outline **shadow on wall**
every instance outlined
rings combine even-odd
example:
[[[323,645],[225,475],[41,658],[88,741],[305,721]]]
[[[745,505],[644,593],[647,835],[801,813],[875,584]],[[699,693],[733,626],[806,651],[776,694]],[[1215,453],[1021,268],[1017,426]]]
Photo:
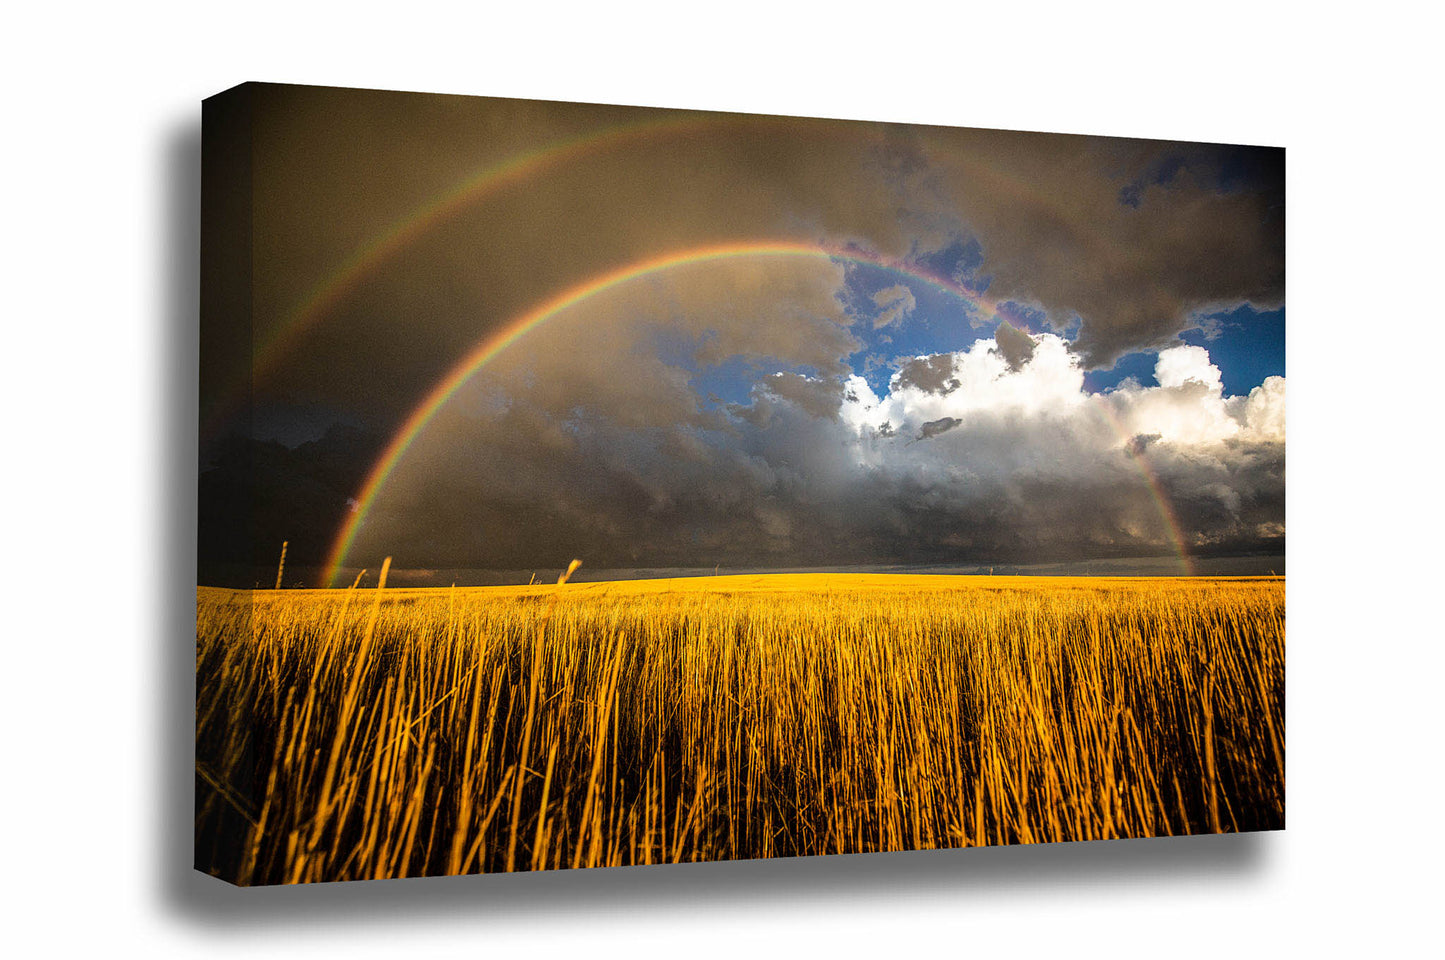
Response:
[[[168,203],[162,249],[166,316],[163,327],[165,450],[160,491],[163,542],[155,673],[163,693],[150,707],[159,750],[154,883],[162,909],[180,922],[224,930],[308,928],[484,919],[494,927],[555,921],[559,915],[655,918],[658,912],[792,909],[811,906],[883,905],[941,896],[986,900],[1087,886],[1097,893],[1166,888],[1194,894],[1202,884],[1233,884],[1265,873],[1273,841],[1264,834],[1100,842],[520,874],[240,889],[192,871],[194,709],[200,179],[200,124],[198,115],[176,127],[163,145],[162,170]]]

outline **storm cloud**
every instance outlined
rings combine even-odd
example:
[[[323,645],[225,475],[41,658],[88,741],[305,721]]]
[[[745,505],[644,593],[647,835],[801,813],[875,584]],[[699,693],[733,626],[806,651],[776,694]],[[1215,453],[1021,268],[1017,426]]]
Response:
[[[998,351],[1003,356],[1011,370],[1017,372],[1033,356],[1035,344],[1030,336],[1018,330],[1005,321],[998,326],[994,337]]]
[[[1073,346],[1089,368],[1106,367],[1124,353],[1166,348],[1180,331],[1199,325],[1199,315],[1216,306],[1246,302],[1265,308],[1284,302],[1284,151],[1276,149],[930,128],[917,136],[930,181],[949,199],[946,205],[980,240],[984,258],[975,272],[990,279],[989,294],[1040,304],[1057,331],[1081,322]]]
[[[900,369],[896,378],[898,384],[903,387],[912,387],[926,393],[944,394],[958,388],[960,383],[954,376],[954,358],[952,354],[946,353],[913,358],[905,362]]]
[[[950,357],[962,382],[946,395],[925,391],[897,375],[881,397],[855,374],[845,386],[792,373],[766,378],[747,403],[709,410],[699,402],[688,416],[639,428],[622,424],[635,401],[620,391],[616,406],[537,405],[523,388],[493,417],[468,416],[466,398],[436,421],[395,476],[356,543],[358,557],[404,541],[419,564],[513,568],[550,564],[570,552],[603,567],[801,566],[848,563],[1028,562],[1230,549],[1278,549],[1282,535],[1284,472],[1283,380],[1277,377],[1243,397],[1225,397],[1206,354],[1189,347],[1160,358],[1160,385],[1088,394],[1078,358],[1057,335],[1041,335],[1033,358],[1014,371],[988,340]]]
[[[1106,365],[1123,352],[1167,347],[1198,311],[1216,303],[1279,303],[1283,289],[1282,150],[474,98],[253,84],[253,321],[260,343],[302,329],[286,355],[257,376],[267,401],[323,404],[377,421],[403,416],[405,405],[471,347],[559,290],[660,255],[732,242],[771,240],[854,248],[871,255],[923,262],[953,248],[975,251],[977,257],[944,264],[997,297],[1037,303],[1058,330],[1077,317],[1081,324],[1074,346],[1088,366]],[[878,290],[873,324],[893,329],[917,308],[909,286]],[[501,177],[488,175],[549,145],[542,159]],[[384,359],[387,377],[371,375]]]
[[[203,509],[220,517],[245,481],[235,464],[274,463],[260,543],[291,536],[296,564],[319,564],[389,438],[466,358],[505,340],[420,430],[365,511],[349,560],[359,567],[391,554],[402,567],[518,569],[582,556],[590,568],[1051,561],[1091,557],[1280,549],[1283,536],[1285,379],[1272,376],[1238,396],[1227,396],[1213,350],[1179,340],[1215,309],[1283,304],[1283,152],[1275,149],[263,85],[251,85],[251,322],[258,351],[248,408],[209,446]],[[1152,379],[1089,390],[1085,375],[1139,352],[1156,357]]]

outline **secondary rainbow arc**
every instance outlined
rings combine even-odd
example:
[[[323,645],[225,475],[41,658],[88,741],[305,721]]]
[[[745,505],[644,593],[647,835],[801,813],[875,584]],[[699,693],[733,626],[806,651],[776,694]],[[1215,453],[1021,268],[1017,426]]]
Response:
[[[841,132],[845,122],[745,114],[684,113],[603,128],[569,138],[555,140],[488,165],[415,208],[361,245],[320,281],[269,333],[257,342],[245,377],[220,393],[212,409],[204,412],[202,438],[212,437],[227,421],[248,395],[247,388],[266,375],[309,329],[352,293],[369,274],[431,230],[472,205],[548,171],[573,164],[594,154],[653,137],[681,134],[731,125],[789,124],[790,133],[797,134],[796,124],[807,122],[810,133]],[[971,173],[990,191],[1007,193],[1035,203],[1048,203],[1029,182],[978,160],[967,163]]]

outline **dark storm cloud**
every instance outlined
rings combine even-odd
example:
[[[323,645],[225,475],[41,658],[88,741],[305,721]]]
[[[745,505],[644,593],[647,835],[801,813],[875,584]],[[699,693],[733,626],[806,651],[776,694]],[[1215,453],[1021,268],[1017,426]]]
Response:
[[[936,182],[960,220],[979,237],[985,257],[978,271],[991,277],[990,295],[1041,303],[1059,330],[1077,313],[1082,322],[1075,346],[1090,367],[1107,366],[1124,353],[1166,346],[1206,306],[1247,301],[1266,306],[1282,302],[1284,283],[1284,152],[1276,149],[930,128],[922,135]]]
[[[627,426],[598,407],[536,406],[526,385],[513,385],[508,403],[490,416],[474,415],[484,404],[463,396],[420,437],[359,536],[353,563],[364,563],[401,543],[409,566],[523,569],[581,555],[594,567],[678,566],[799,566],[847,563],[1035,562],[1172,553],[1176,549],[1155,492],[1163,489],[1193,551],[1278,549],[1283,532],[1282,382],[1233,401],[1220,395],[1195,347],[1171,359],[1171,385],[1111,395],[1112,418],[1087,403],[1033,412],[1017,403],[1012,377],[1044,389],[1082,376],[1076,367],[1039,366],[1068,355],[1056,339],[1017,372],[1001,362],[992,382],[967,384],[944,397],[899,384],[884,402],[870,399],[864,387],[789,373],[764,379],[750,402],[666,425]],[[990,353],[985,341],[958,369],[975,372]],[[1121,444],[1115,427],[1119,422],[1153,442]],[[956,404],[957,414],[928,416],[929,404]],[[860,431],[859,416],[880,418]],[[1166,424],[1170,435],[1139,427]],[[1152,485],[1139,465],[1146,456]]]
[[[976,277],[989,279],[989,294],[1040,304],[1060,324],[1076,313],[1083,319],[1077,348],[1091,365],[1106,364],[1120,353],[1167,344],[1201,304],[1277,300],[1283,288],[1280,152],[1093,138],[690,113],[598,106],[259,85],[254,125],[254,307],[260,339],[293,320],[298,306],[373,250],[377,241],[482,172],[548,144],[582,143],[415,230],[334,292],[294,351],[261,384],[268,402],[342,405],[379,421],[396,416],[458,356],[514,317],[573,284],[662,253],[759,238],[852,245],[901,258],[963,244]],[[911,290],[893,287],[876,321],[894,327],[910,313]],[[646,130],[587,145],[589,137],[631,126]],[[1120,189],[1132,183],[1137,202],[1120,203]]]
[[[477,442],[490,452],[458,470],[456,444],[447,448],[448,469],[421,483],[400,476],[397,494],[382,505],[374,525],[358,544],[358,563],[365,561],[387,540],[405,544],[409,562],[513,569],[553,565],[574,554],[599,567],[650,565],[705,566],[810,565],[867,562],[1043,561],[1172,551],[1153,493],[1123,450],[1104,457],[1060,433],[1020,454],[1018,431],[1004,419],[935,431],[930,446],[954,438],[952,445],[893,469],[858,469],[836,424],[776,401],[766,425],[742,422],[735,444],[679,431],[697,455],[683,458],[667,452],[672,435],[614,431],[599,423],[572,424],[541,450],[519,439],[543,431],[517,411]],[[1281,515],[1283,456],[1275,444],[1226,456],[1158,458],[1156,470],[1196,548],[1222,542],[1259,547],[1279,539],[1263,527]],[[409,469],[420,475],[427,455]]]
[[[921,425],[917,439],[926,440],[939,435],[958,426],[963,422],[959,419],[952,417],[945,417],[926,422]]]
[[[945,394],[958,388],[960,383],[954,376],[954,355],[949,353],[915,358],[906,362],[899,370],[896,381],[900,387],[913,387],[926,393]]]
[[[789,372],[779,372],[764,380],[767,390],[782,399],[790,402],[811,416],[835,420],[844,395],[841,379],[820,379]]]
[[[966,356],[905,283],[847,297],[848,272],[824,257],[721,259],[650,274],[593,295],[516,340],[464,388],[411,446],[365,521],[353,560],[393,555],[408,568],[529,567],[581,555],[590,566],[815,564],[1004,558],[1018,562],[1168,549],[1157,506],[1132,457],[1147,456],[1198,544],[1252,544],[1283,535],[1283,426],[1236,436],[1220,425],[1282,415],[1283,389],[1229,405],[1208,377],[1110,398],[1134,434],[1161,438],[1131,451],[1082,401],[1073,366],[1108,365],[1119,353],[1167,346],[1201,306],[1282,298],[1282,152],[892,125],[667,114],[676,124],[579,149],[453,209],[368,261],[377,241],[484,170],[550,143],[572,143],[664,115],[625,108],[265,86],[258,91],[254,130],[253,302],[258,339],[264,342],[319,290],[331,290],[290,353],[256,376],[258,404],[270,409],[329,410],[366,431],[332,434],[318,447],[252,452],[274,464],[266,537],[294,530],[298,562],[317,561],[386,438],[459,360],[522,315],[580,283],[667,253],[760,240],[852,246],[863,255],[907,259],[1037,313],[1008,315],[1034,330],[1080,322],[1076,343],[1047,351],[1007,321],[993,334],[997,352]],[[877,352],[889,341],[910,353],[881,399],[850,375],[898,360]]]
[[[1033,339],[1006,322],[1002,322],[995,332],[994,337],[999,352],[1005,359],[1011,370],[1018,371],[1034,355],[1035,345]]]
[[[277,402],[323,401],[347,405],[377,419],[395,415],[458,356],[515,317],[571,286],[651,257],[725,243],[763,241],[849,243],[890,256],[905,256],[913,242],[882,163],[889,151],[883,126],[492,100],[391,94],[266,87],[257,116],[255,142],[255,313],[263,337],[289,322],[297,306],[371,250],[374,241],[487,168],[548,144],[583,142],[414,232],[345,284],[286,362],[267,374],[266,388]],[[812,267],[797,261],[771,265],[771,276]],[[590,134],[630,128],[641,131],[588,142]]]

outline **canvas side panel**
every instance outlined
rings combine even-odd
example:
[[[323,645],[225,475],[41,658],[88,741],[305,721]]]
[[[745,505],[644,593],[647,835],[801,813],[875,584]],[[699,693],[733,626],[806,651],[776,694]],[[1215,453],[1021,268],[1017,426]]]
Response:
[[[250,85],[242,85],[202,101],[200,345],[198,504],[198,587],[250,587],[253,532],[252,451],[252,243],[253,97]],[[194,867],[235,883],[257,805],[256,754],[250,714],[244,696],[224,683],[235,656],[240,655],[251,635],[250,591],[200,589],[197,604],[197,685]]]
[[[253,322],[252,309],[252,101],[251,85],[231,89],[203,102],[200,330],[198,576],[201,584],[246,587],[253,586],[250,475],[251,471]]]

